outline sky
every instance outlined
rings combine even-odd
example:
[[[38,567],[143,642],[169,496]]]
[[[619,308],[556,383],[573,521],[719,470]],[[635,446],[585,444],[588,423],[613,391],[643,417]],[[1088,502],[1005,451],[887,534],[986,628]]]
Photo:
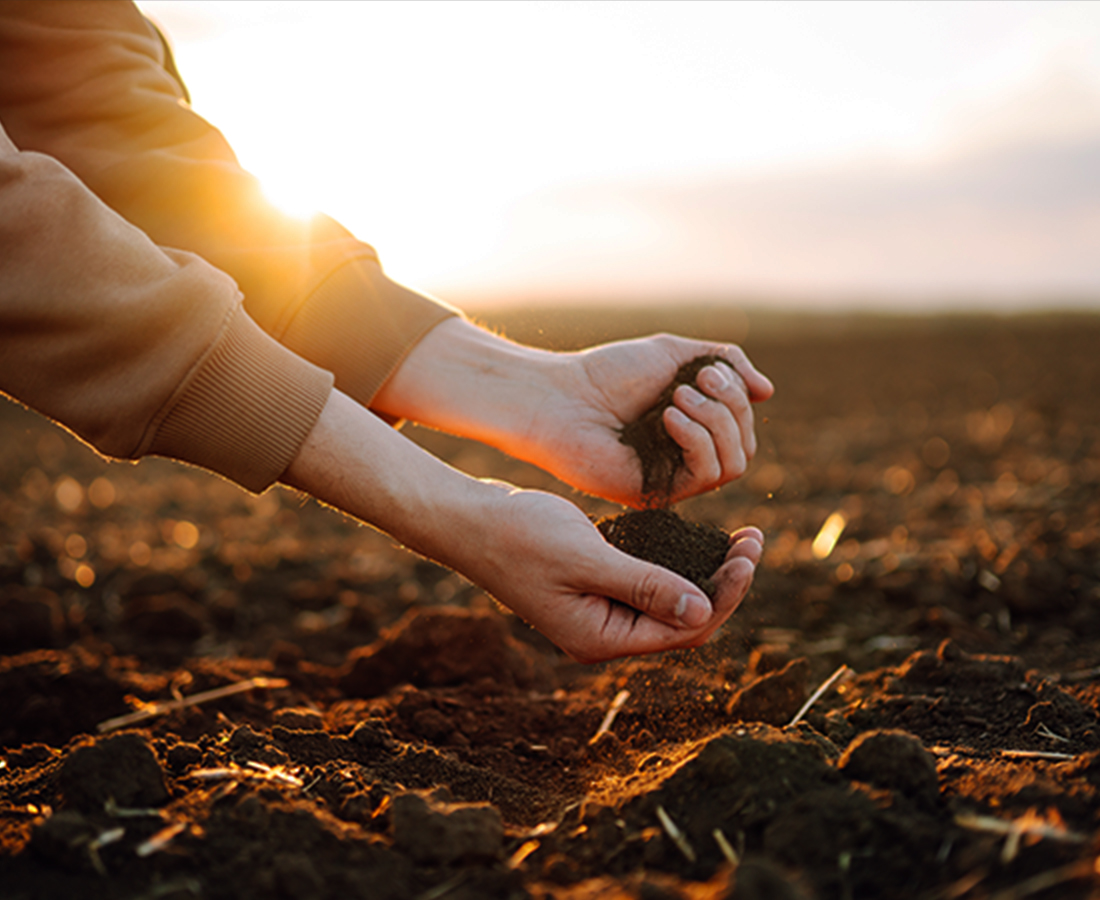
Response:
[[[229,0],[147,0],[138,4],[168,34],[197,112],[219,127],[274,201],[294,213],[324,210],[377,248],[391,276],[457,303],[724,300],[820,308],[877,307],[914,309],[1100,306],[1100,3],[582,2],[233,2]]]

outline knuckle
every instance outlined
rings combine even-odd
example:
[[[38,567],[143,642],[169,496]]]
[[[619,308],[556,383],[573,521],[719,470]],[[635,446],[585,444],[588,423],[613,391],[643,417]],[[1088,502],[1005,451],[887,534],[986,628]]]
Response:
[[[630,603],[633,608],[649,615],[657,606],[661,592],[659,579],[654,569],[647,569],[639,580],[634,583],[631,593]]]

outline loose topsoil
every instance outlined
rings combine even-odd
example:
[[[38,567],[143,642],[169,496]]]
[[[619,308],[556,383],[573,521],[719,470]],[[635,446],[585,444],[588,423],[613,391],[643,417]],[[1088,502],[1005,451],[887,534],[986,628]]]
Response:
[[[696,650],[581,668],[457,576],[389,545],[388,540],[282,490],[254,499],[218,479],[163,461],[108,466],[53,427],[11,405],[0,412],[0,898],[15,898],[782,898],[1080,898],[1100,896],[1100,403],[1100,320],[1082,317],[868,322],[847,320],[751,332],[744,346],[777,386],[777,397],[759,410],[761,452],[744,480],[681,507],[686,518],[731,530],[745,523],[763,528],[769,540],[751,597],[711,643]],[[549,478],[475,446],[426,433],[416,438],[471,472],[554,488]],[[741,320],[681,311],[662,327],[719,339],[737,337]],[[607,339],[564,319],[562,344]],[[164,704],[236,684],[238,692],[192,705]],[[100,724],[140,710],[158,714],[101,732]],[[839,670],[842,675],[799,717],[812,691]],[[594,517],[611,512],[607,505],[576,498]],[[521,339],[523,322],[502,323]]]
[[[673,404],[673,394],[680,385],[687,384],[694,385],[699,372],[708,365],[717,364],[730,365],[719,356],[708,355],[695,358],[681,366],[656,403],[636,420],[624,426],[620,435],[620,442],[634,450],[642,465],[642,493],[650,507],[660,508],[667,507],[672,494],[676,477],[684,464],[683,451],[667,432],[663,420],[663,412]]]

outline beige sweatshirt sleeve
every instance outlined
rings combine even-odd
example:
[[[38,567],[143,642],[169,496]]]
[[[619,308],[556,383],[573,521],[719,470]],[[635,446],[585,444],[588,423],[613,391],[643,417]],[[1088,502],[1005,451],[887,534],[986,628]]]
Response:
[[[193,252],[232,277],[243,292],[246,311],[268,333],[289,348],[335,374],[337,387],[366,405],[412,347],[426,332],[456,311],[394,282],[384,275],[374,250],[324,215],[305,223],[283,215],[266,201],[256,179],[242,169],[221,133],[192,111],[163,39],[132,3],[115,0],[0,0],[0,120],[19,149],[40,151],[60,160],[108,205],[162,246]],[[248,73],[259,92],[265,89],[263,72]],[[314,165],[324,165],[324,148],[320,145]],[[363,147],[364,160],[369,160],[370,145]],[[374,177],[365,163],[363,178]],[[348,114],[370,115],[364,108]]]
[[[19,152],[0,128],[0,391],[63,424],[106,455],[130,459],[153,453],[179,459],[219,472],[254,492],[264,489],[282,474],[318,418],[332,388],[332,375],[300,358],[267,336],[242,309],[241,295],[232,280],[193,254],[157,248],[147,237],[108,208],[59,162],[38,153]]]

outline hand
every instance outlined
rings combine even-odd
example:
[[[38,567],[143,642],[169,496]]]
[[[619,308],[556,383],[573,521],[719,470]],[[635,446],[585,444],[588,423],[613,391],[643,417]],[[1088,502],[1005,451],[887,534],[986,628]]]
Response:
[[[281,480],[384,530],[410,548],[459,571],[539,629],[572,657],[587,662],[700,645],[731,615],[747,593],[762,552],[763,535],[752,527],[734,534],[726,561],[713,578],[718,588],[712,605],[699,588],[672,572],[629,556],[610,546],[577,507],[555,495],[470,478],[435,459],[340,392],[335,390],[312,431]]]
[[[580,490],[630,505],[642,505],[640,462],[632,449],[618,442],[621,428],[651,407],[682,364],[701,355],[718,355],[730,361],[730,371],[721,365],[707,367],[699,373],[696,387],[681,386],[674,395],[675,407],[665,411],[664,422],[671,436],[684,450],[685,466],[674,486],[673,501],[721,486],[742,474],[757,448],[751,403],[769,398],[775,389],[736,345],[710,343],[664,335],[610,344],[575,353],[553,353],[516,345],[458,318],[438,324],[418,345],[378,394],[372,408],[492,445],[513,456],[538,465]]]
[[[577,488],[630,505],[641,505],[641,467],[635,451],[619,442],[620,429],[650,409],[684,363],[703,355],[719,356],[729,362],[705,367],[699,372],[695,385],[681,385],[673,394],[674,405],[665,410],[663,420],[667,432],[683,450],[684,465],[674,481],[670,502],[720,487],[744,473],[757,448],[751,403],[771,397],[773,385],[754,368],[740,347],[659,335],[652,337],[604,345],[574,355],[572,380],[561,379],[563,386],[555,402],[547,402],[540,411],[534,443],[539,447],[543,466]]]
[[[626,656],[702,645],[729,617],[746,596],[762,553],[763,535],[757,528],[744,528],[733,535],[726,561],[714,576],[717,590],[712,603],[697,586],[667,569],[633,558],[606,543],[594,526],[575,506],[557,495],[513,489],[507,491],[480,530],[477,551],[469,560],[452,559],[448,562],[499,600],[579,662],[595,662]]]

